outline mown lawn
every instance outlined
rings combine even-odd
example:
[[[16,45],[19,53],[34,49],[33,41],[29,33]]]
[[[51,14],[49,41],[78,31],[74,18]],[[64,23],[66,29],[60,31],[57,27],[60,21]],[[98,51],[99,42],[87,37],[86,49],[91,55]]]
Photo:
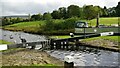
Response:
[[[118,17],[106,17],[108,18],[103,17],[105,18],[100,18],[99,21],[100,23],[98,24],[109,25],[114,24],[118,24]],[[91,23],[91,26],[96,26],[96,19],[94,19],[87,22]],[[89,25],[90,25],[90,24],[89,23]]]

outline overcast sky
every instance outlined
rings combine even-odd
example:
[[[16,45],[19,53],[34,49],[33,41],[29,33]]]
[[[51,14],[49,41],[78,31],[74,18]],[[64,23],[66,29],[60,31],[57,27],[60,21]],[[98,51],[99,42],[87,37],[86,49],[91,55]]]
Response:
[[[52,12],[54,10],[59,8],[60,7],[67,7],[72,4],[77,5],[81,7],[84,5],[98,5],[102,7],[106,6],[107,8],[111,7],[115,7],[118,3],[120,0],[0,0],[0,16],[3,15],[19,15],[30,14],[28,13],[32,14],[41,13],[48,12]]]

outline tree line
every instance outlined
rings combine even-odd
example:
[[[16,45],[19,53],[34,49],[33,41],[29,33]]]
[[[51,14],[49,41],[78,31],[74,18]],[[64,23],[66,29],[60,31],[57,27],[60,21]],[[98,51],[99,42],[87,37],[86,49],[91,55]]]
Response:
[[[40,14],[35,14],[31,16],[32,17],[28,19],[24,19],[17,17],[19,18],[12,18],[14,19],[10,18],[5,18],[7,17],[2,18],[2,25],[5,26],[3,25],[8,25],[21,22],[36,21],[43,20],[58,19],[67,19],[75,17],[77,17],[81,19],[91,20],[92,19],[96,18],[98,15],[98,13],[100,17],[120,17],[120,2],[117,3],[119,4],[115,7],[109,8],[108,9],[105,5],[104,8],[101,8],[100,6],[86,5],[82,6],[84,7],[80,7],[76,5],[71,5],[66,8],[67,7],[60,7],[59,9],[55,10],[54,9],[51,13],[47,12],[43,13],[45,14],[42,14],[38,13]]]
[[[57,10],[53,10],[53,12],[52,13],[46,12],[42,15],[40,14],[36,14],[31,16],[31,20],[45,20],[49,18],[54,19],[67,19],[73,17],[78,17],[82,19],[85,19],[90,20],[96,18],[99,13],[100,18],[101,17],[120,17],[120,2],[117,3],[119,4],[115,7],[109,8],[108,9],[105,5],[104,8],[101,8],[100,6],[86,5],[82,6],[84,7],[80,7],[76,5],[71,5],[66,8],[67,7],[61,7]]]

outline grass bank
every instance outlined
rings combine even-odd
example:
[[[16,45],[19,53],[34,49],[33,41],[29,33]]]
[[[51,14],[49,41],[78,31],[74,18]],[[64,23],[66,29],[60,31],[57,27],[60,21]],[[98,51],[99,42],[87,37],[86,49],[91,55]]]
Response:
[[[0,40],[0,44],[12,44],[12,42],[9,42],[4,40]]]
[[[120,36],[101,36],[103,37],[98,37],[85,39],[81,40],[81,44],[82,43],[86,45],[89,45],[94,47],[103,48],[107,50],[120,51],[120,44],[119,46],[120,42],[120,39],[119,41]]]
[[[22,31],[30,33],[43,34],[47,34],[51,35],[53,34],[60,35],[58,34],[62,35],[65,35],[66,33],[66,35],[70,33],[70,32],[74,32],[74,31],[73,27],[72,29],[61,29],[49,31],[44,31],[43,29],[44,27],[43,26],[45,25],[46,21],[44,20],[40,21],[36,21],[26,22],[22,22],[10,25],[4,26],[2,27],[7,30],[18,31]],[[118,24],[118,17],[108,17],[104,18],[100,18],[100,23],[99,24],[109,25],[114,24]],[[86,20],[82,20],[80,21],[85,21],[89,23],[88,25],[91,26],[95,26],[96,24],[96,19],[93,19],[88,21]],[[54,20],[54,23],[62,23],[66,20],[60,19],[56,19],[58,20]],[[81,20],[79,18],[76,20]],[[60,25],[59,25],[60,27],[62,26]],[[72,26],[74,26],[73,24]]]
[[[118,17],[102,17],[104,18],[100,18],[99,21],[100,23],[98,24],[109,25],[114,24],[118,24]],[[87,22],[91,23],[91,26],[96,26],[96,19],[93,19]],[[89,25],[90,27],[90,24]]]
[[[53,36],[49,36],[49,38],[56,39],[60,39],[71,38],[71,36],[69,35],[57,35]],[[79,37],[81,35],[76,35],[73,37]]]
[[[89,41],[101,39],[110,40],[111,41],[120,42],[119,37],[120,39],[120,36],[99,36],[101,37],[89,38],[81,40],[83,41]]]

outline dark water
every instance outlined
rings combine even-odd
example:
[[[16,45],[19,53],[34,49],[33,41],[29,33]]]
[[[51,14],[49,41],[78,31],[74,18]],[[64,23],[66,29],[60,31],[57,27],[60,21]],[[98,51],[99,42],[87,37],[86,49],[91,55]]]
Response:
[[[70,55],[74,58],[74,62],[75,66],[118,66],[119,64],[120,58],[119,60],[120,56],[119,57],[120,53],[116,52],[114,52],[103,50],[96,49],[92,48],[84,47],[81,46],[81,49],[78,51],[73,51],[57,50],[50,50],[48,51],[47,49],[47,53],[48,53],[52,56],[57,58],[63,61],[64,61],[64,57]],[[0,29],[0,40],[4,40],[17,43],[21,43],[21,41],[19,37],[20,35],[23,39],[24,38],[28,41],[26,42],[31,42],[42,41],[46,40],[46,37],[44,36],[30,34],[21,32],[17,32],[7,31]],[[12,39],[9,37],[12,36]]]

